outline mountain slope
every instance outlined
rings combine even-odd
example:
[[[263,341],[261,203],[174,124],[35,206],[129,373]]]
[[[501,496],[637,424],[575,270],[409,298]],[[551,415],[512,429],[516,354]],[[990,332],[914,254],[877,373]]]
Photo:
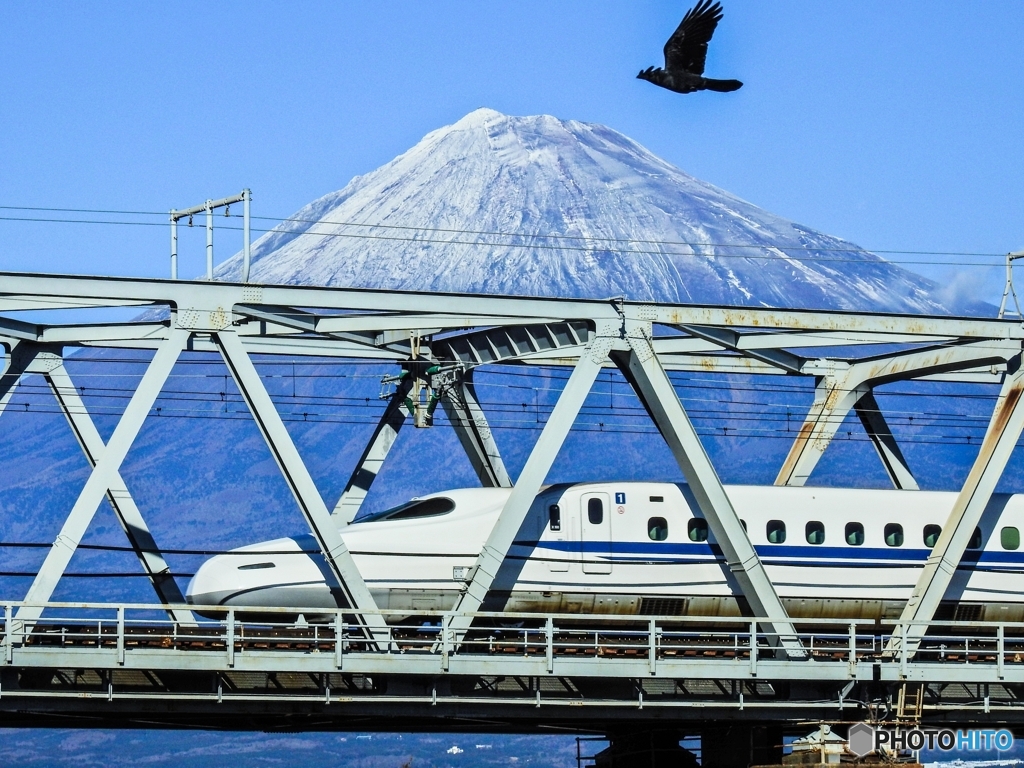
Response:
[[[546,116],[512,117],[481,108],[450,126],[436,130],[394,160],[311,203],[253,245],[253,282],[596,298],[622,295],[635,300],[962,314],[986,312],[986,305],[943,299],[934,283],[889,263],[855,245],[784,220],[681,171],[611,128]],[[219,279],[237,279],[240,274],[240,254],[218,268]]]

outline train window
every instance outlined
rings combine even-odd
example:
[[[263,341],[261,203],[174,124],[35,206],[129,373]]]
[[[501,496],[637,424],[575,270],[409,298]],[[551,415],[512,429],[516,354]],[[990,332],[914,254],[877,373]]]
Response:
[[[561,529],[560,507],[556,504],[549,505],[549,527],[551,531],[560,531]]]
[[[1020,545],[1020,533],[1018,528],[1008,526],[1002,528],[1000,538],[1002,548],[1008,550],[1017,550]]]
[[[650,502],[654,502],[659,503],[664,502],[664,497],[662,496],[650,496],[649,499]]]
[[[967,546],[968,549],[982,549],[982,534],[980,528],[976,527]]]
[[[770,520],[766,525],[766,536],[769,543],[778,544],[784,543],[786,539],[786,527],[784,522],[780,520]]]
[[[250,570],[263,569],[276,568],[275,563],[271,562],[264,562],[260,563],[255,563],[243,565],[238,566],[237,570]]]
[[[701,518],[692,518],[687,525],[687,534],[689,539],[694,542],[703,542],[708,540],[708,525],[706,520]]]
[[[363,518],[360,522],[407,519],[445,515],[454,510],[455,502],[445,497],[434,497],[425,499],[414,500],[406,503]]]
[[[885,525],[884,532],[884,538],[887,546],[894,547],[902,546],[904,542],[904,533],[902,525],[894,523],[890,523]]]
[[[936,544],[941,532],[941,526],[934,524],[930,524],[923,527],[923,542],[926,547],[933,548]]]
[[[745,520],[740,518],[740,522],[743,529],[746,534],[747,531],[747,524]]]
[[[593,497],[588,500],[587,509],[588,519],[591,524],[598,525],[603,522],[603,503],[601,499],[596,497]]]
[[[863,523],[855,522],[849,522],[845,528],[845,538],[848,545],[857,546],[863,545],[865,539]]]
[[[809,521],[805,527],[805,534],[807,543],[814,545],[819,545],[824,543],[825,539],[825,531],[824,524],[819,521]]]
[[[668,536],[668,525],[666,519],[662,517],[651,517],[648,522],[648,532],[650,540],[659,541],[665,541]]]

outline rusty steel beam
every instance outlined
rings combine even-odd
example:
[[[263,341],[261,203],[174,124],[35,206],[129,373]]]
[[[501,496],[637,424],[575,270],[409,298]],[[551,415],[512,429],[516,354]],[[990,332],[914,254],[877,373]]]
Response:
[[[878,455],[880,460],[894,487],[899,490],[920,490],[905,458],[888,425],[872,392],[868,391],[855,403],[854,408]]]
[[[888,648],[891,653],[900,650],[901,643],[906,643],[906,654],[913,655],[927,628],[922,622],[931,621],[950,584],[970,540],[989,502],[1024,427],[1024,370],[1019,356],[1011,363],[1014,369],[1005,379],[977,457],[930,554],[900,618],[900,632],[895,632]]]
[[[775,485],[803,486],[848,413],[874,387],[885,383],[990,364],[1002,364],[1020,351],[1020,343],[986,341],[955,345],[945,345],[862,359],[851,364],[834,360],[811,361],[803,366],[802,372],[817,375],[814,401],[775,480]],[[889,432],[886,426],[882,434]]]
[[[760,330],[771,329],[910,335],[972,339],[1024,340],[1024,330],[1019,322],[1007,320],[811,310],[800,310],[632,303],[622,301],[531,298],[295,286],[257,285],[219,282],[96,277],[0,272],[0,303],[32,296],[37,306],[122,306],[126,304],[166,305],[180,310],[192,307],[221,307],[228,311],[236,305],[338,309],[382,313],[435,313],[440,315],[520,318],[522,322],[539,322],[550,318],[615,320],[622,313],[630,319],[668,325],[710,326]],[[388,329],[387,315],[381,314],[380,330]]]

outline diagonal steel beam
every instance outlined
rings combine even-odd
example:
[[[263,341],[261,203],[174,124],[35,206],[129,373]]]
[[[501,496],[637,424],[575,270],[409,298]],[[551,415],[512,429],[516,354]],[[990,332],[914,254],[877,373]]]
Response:
[[[27,604],[19,608],[15,617],[21,623],[33,623],[43,612],[42,604],[48,601],[78,546],[100,503],[108,491],[126,455],[150,411],[190,334],[187,330],[175,328],[157,351],[146,370],[105,448],[96,455],[96,463],[63,526],[47,555],[24,599]]]
[[[775,480],[775,485],[803,486],[848,413],[875,386],[889,382],[914,378],[924,375],[943,373],[986,364],[1001,364],[1019,352],[1019,343],[985,341],[967,344],[934,346],[891,355],[883,355],[859,360],[852,364],[829,360],[822,371],[822,361],[811,361],[802,369],[805,374],[821,370],[816,383],[814,401]]]
[[[408,413],[404,403],[414,382],[409,376],[400,381],[366,446],[332,514],[338,525],[348,525],[355,519],[366,497],[397,437],[406,420]]]
[[[36,345],[24,342],[13,342],[9,353],[6,357],[4,370],[0,378],[0,415],[4,412],[22,376],[39,351]]]
[[[180,624],[189,626],[197,624],[191,611],[183,607],[186,601],[136,504],[118,471],[113,471],[108,490],[107,499],[161,602],[165,605],[176,606],[168,609],[169,617]],[[43,374],[91,466],[95,467],[105,447],[102,439],[63,363],[58,359],[54,367],[47,365]]]
[[[868,391],[855,403],[854,408],[878,455],[894,487],[903,490],[919,490],[919,487],[900,448],[889,427],[872,392]]]
[[[725,558],[727,566],[736,579],[750,608],[790,655],[800,656],[804,653],[795,629],[762,564],[667,374],[659,361],[650,340],[651,326],[639,323],[627,327],[629,352],[615,351],[610,355],[634,390],[671,450]]]
[[[929,556],[900,618],[900,622],[930,622],[956,571],[975,529],[978,525],[1024,427],[1024,370],[1019,357],[1011,363],[1014,370],[1006,376],[978,455],[942,529],[940,536]],[[918,624],[902,624],[908,655],[913,654],[928,627]],[[895,632],[888,650],[892,652],[899,649],[900,639]]]
[[[775,485],[803,486],[849,412],[858,401],[868,393],[870,386],[863,384],[851,385],[848,371],[838,376],[822,376],[817,379],[812,405],[801,426],[775,481]]]
[[[688,325],[680,325],[679,328],[694,337],[709,341],[724,348],[758,360],[791,373],[799,373],[805,360],[783,349],[758,349],[741,346],[742,336],[733,330],[726,328],[703,327]]]
[[[573,370],[551,413],[477,559],[472,578],[453,609],[454,614],[449,625],[457,640],[461,639],[474,620],[471,614],[480,608],[556,457],[599,373],[612,343],[612,338],[607,336],[592,338]]]
[[[337,521],[333,519],[293,442],[256,369],[236,333],[232,331],[222,331],[215,334],[215,340],[240,393],[247,404],[299,507],[332,572],[351,607],[361,612],[360,618],[377,641],[388,636],[388,629],[351,555],[340,534]]]
[[[451,388],[441,400],[449,421],[453,428],[482,485],[486,487],[500,487],[511,488],[512,484],[505,467],[492,432],[476,395],[471,370]]]

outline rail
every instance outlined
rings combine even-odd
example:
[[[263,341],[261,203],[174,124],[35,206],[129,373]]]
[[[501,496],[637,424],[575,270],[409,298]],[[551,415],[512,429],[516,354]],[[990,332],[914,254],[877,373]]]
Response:
[[[208,617],[192,627],[169,619],[165,606],[127,603],[49,603],[30,606],[42,609],[41,618],[30,624],[17,620],[16,611],[29,603],[4,604],[1,667],[48,667],[91,666],[95,668],[245,670],[430,674],[487,674],[500,670],[506,674],[733,679],[743,678],[921,680],[1024,683],[1024,623],[930,622],[917,652],[885,650],[893,637],[902,637],[910,625],[900,621],[793,620],[805,653],[802,658],[786,655],[756,623],[748,619],[683,616],[628,616],[473,612],[473,629],[458,641],[451,613],[428,614],[412,620],[395,611],[378,611],[387,623],[386,636],[369,637],[360,611],[261,607],[258,614],[221,606],[190,607]]]

